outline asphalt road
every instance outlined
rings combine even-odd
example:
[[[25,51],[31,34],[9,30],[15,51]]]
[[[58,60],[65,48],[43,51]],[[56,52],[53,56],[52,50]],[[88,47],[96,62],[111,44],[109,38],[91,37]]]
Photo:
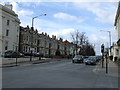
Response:
[[[63,60],[61,61],[55,61],[44,63],[29,65],[19,66],[15,67],[3,68],[2,74],[3,74],[2,80],[3,85],[2,83],[3,88],[118,88],[118,78],[116,77],[108,76],[103,74],[99,74],[93,71],[95,70],[97,65],[92,66],[90,65],[85,65],[84,63],[80,64],[72,63],[71,60]]]

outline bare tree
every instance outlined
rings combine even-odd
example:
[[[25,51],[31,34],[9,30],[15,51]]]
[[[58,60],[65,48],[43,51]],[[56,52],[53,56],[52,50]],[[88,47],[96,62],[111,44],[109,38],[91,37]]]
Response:
[[[75,52],[77,55],[77,52],[79,44],[79,39],[78,41],[80,34],[77,29],[75,32],[71,33],[72,41],[76,46]]]
[[[76,51],[75,49],[76,53],[76,54],[85,55],[83,56],[88,55],[90,56],[91,55],[95,55],[95,52],[93,46],[89,43],[88,38],[85,34],[85,32],[80,33],[77,29],[75,32],[71,33],[72,41],[75,45],[76,43]],[[78,53],[78,48],[80,50]]]

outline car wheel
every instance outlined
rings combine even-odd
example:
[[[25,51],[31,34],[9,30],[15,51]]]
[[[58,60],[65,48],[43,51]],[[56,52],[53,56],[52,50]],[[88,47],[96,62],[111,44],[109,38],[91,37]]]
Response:
[[[72,60],[72,63],[74,63],[74,60]]]

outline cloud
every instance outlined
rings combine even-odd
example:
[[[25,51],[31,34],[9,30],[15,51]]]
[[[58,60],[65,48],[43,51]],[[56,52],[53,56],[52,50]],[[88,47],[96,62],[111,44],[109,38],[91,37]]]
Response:
[[[2,1],[9,2],[7,1],[11,2],[9,1],[13,2],[11,1],[22,2],[118,2],[120,0],[4,0]]]
[[[96,20],[102,23],[112,23],[113,24],[115,16],[116,8],[116,6],[112,3],[102,3],[94,2],[80,3],[76,3],[75,1],[74,5],[75,7],[84,9],[88,11],[89,11],[95,15],[96,15],[95,20]]]
[[[24,15],[28,16],[29,15],[33,15],[34,13],[32,11],[28,10],[21,10],[17,13],[20,15]]]
[[[20,3],[13,1],[9,3],[13,5],[13,10],[17,15],[18,13],[18,18],[19,18],[21,22],[21,26],[28,26],[26,25],[30,24],[31,20],[31,16],[35,13],[34,12],[28,9],[25,9],[19,6],[20,4]]]
[[[21,8],[20,7],[17,2],[11,2],[10,4],[14,5],[13,6],[13,12],[14,10],[16,14],[17,12],[18,16],[22,16],[20,17],[25,16],[29,16],[34,14],[34,12],[30,10],[26,10]]]
[[[94,43],[98,43],[99,42],[104,43],[108,40],[108,36],[101,36],[101,34],[98,35],[94,34],[90,34],[89,37],[90,42]]]
[[[82,18],[70,15],[66,13],[59,12],[59,13],[54,14],[53,16],[56,18],[69,21],[76,21],[74,22],[80,23],[84,21]]]
[[[62,40],[66,40],[71,41],[71,33],[75,31],[75,29],[73,28],[69,28],[57,29],[57,30],[54,28],[38,28],[39,32],[40,33],[44,32],[45,34],[45,32],[51,37],[53,36],[51,35],[56,35],[57,38],[61,38],[60,37],[64,39]]]

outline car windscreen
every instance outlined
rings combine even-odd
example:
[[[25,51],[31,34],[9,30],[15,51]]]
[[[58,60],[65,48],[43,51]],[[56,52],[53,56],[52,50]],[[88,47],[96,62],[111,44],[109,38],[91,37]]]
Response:
[[[95,57],[90,57],[87,59],[91,60],[95,60]]]
[[[82,56],[78,56],[78,55],[73,58],[82,58]]]

